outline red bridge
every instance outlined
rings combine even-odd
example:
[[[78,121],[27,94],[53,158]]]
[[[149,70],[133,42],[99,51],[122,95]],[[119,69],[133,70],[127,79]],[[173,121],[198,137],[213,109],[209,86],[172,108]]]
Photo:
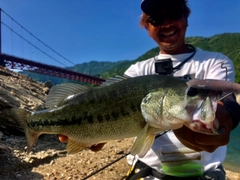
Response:
[[[22,28],[24,30],[34,38],[41,43],[46,47],[51,50],[55,53],[64,58],[63,56],[58,53],[31,33],[5,12],[0,8],[0,22],[1,20],[0,27],[0,64],[1,66],[5,66],[9,68],[14,69],[24,70],[37,73],[69,79],[94,84],[100,84],[106,80],[104,79],[88,75],[82,73],[69,70],[67,68],[63,68],[51,65],[49,65],[34,61],[24,58],[22,58],[12,55],[7,54],[2,52],[2,25],[3,25],[13,33],[37,49],[44,54],[50,56],[42,50],[37,47],[29,41],[23,37],[17,32],[10,27],[5,23],[2,20],[2,12],[12,21]],[[60,61],[57,62],[61,63]],[[73,64],[75,63],[70,62]]]
[[[58,67],[37,62],[14,56],[5,54],[1,53],[3,54],[0,54],[0,65],[6,66],[11,68],[12,69],[26,70],[32,72],[53,76],[59,77],[61,78],[65,78],[78,81],[85,82],[93,84],[100,84],[106,80],[101,78],[100,78],[73,71]]]

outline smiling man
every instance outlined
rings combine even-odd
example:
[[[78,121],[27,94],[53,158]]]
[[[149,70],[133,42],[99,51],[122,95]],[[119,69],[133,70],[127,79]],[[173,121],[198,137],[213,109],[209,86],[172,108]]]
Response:
[[[166,134],[157,136],[152,147],[143,158],[135,157],[128,155],[128,163],[133,166],[129,173],[128,180],[134,180],[139,178],[148,179],[161,179],[165,180],[184,179],[204,179],[225,180],[225,172],[222,165],[226,155],[226,144],[229,142],[230,132],[238,125],[240,117],[240,108],[235,99],[234,95],[232,95],[222,101],[219,101],[216,113],[216,127],[219,133],[218,135],[208,135],[192,131],[185,126],[177,130],[167,132]],[[188,25],[188,18],[191,13],[186,0],[143,0],[141,4],[142,14],[140,22],[140,26],[145,28],[150,36],[157,44],[160,50],[154,57],[137,63],[129,67],[124,74],[128,77],[133,77],[154,74],[163,74],[180,78],[188,79],[215,79],[226,80],[234,82],[235,73],[232,61],[221,53],[204,51],[185,43],[185,35]],[[221,68],[222,64],[227,68],[227,73],[225,68]]]
[[[175,54],[186,53],[192,51],[185,45],[185,34],[187,29],[188,23],[188,17],[190,13],[190,9],[187,7],[185,2],[181,0],[172,2],[173,1],[164,1],[158,0],[160,1],[146,0],[148,1],[143,1],[141,6],[143,11],[142,19],[140,25],[145,27],[148,31],[149,34],[158,45],[161,50],[161,54]]]
[[[226,156],[226,145],[229,141],[231,131],[238,125],[240,118],[240,108],[236,100],[234,94],[218,102],[215,123],[215,129],[219,130],[213,135],[205,134],[193,131],[187,127],[183,126],[182,128],[162,134],[157,135],[152,147],[143,158],[129,155],[127,159],[129,163],[132,167],[126,180],[146,179],[148,180],[153,179],[170,180],[181,179],[202,180],[206,179],[217,180],[222,180],[226,179],[224,170],[222,164]],[[140,26],[145,28],[152,39],[156,42],[159,47],[159,52],[153,57],[130,66],[123,74],[128,77],[133,77],[154,74],[161,74],[186,79],[214,79],[225,80],[235,82],[235,73],[232,61],[221,53],[205,51],[201,49],[185,43],[185,35],[188,25],[188,18],[191,13],[186,0],[142,0],[141,7],[143,13],[140,22]],[[102,143],[90,148],[91,150],[96,151],[101,150],[104,144]],[[59,138],[62,142],[68,139],[60,134]]]

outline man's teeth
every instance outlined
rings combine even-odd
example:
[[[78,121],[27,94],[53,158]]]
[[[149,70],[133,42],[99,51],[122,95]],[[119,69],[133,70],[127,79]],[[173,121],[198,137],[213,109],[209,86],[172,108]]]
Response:
[[[169,36],[175,33],[174,32],[174,31],[172,31],[167,33],[163,33],[161,34],[165,36]]]

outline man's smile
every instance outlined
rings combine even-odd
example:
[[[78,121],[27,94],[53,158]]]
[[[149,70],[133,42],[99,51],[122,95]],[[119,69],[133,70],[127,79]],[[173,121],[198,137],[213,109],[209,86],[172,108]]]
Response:
[[[176,32],[176,30],[171,30],[173,31],[163,32],[159,34],[164,37],[168,37],[174,35]]]

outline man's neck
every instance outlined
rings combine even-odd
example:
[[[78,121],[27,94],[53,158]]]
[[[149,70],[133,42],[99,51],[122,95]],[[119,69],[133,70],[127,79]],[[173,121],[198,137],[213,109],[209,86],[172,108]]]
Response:
[[[188,47],[185,43],[184,45],[177,49],[167,50],[161,50],[161,47],[160,49],[160,53],[163,54],[169,54],[173,55],[176,54],[180,54],[189,53],[193,51],[193,49]]]

